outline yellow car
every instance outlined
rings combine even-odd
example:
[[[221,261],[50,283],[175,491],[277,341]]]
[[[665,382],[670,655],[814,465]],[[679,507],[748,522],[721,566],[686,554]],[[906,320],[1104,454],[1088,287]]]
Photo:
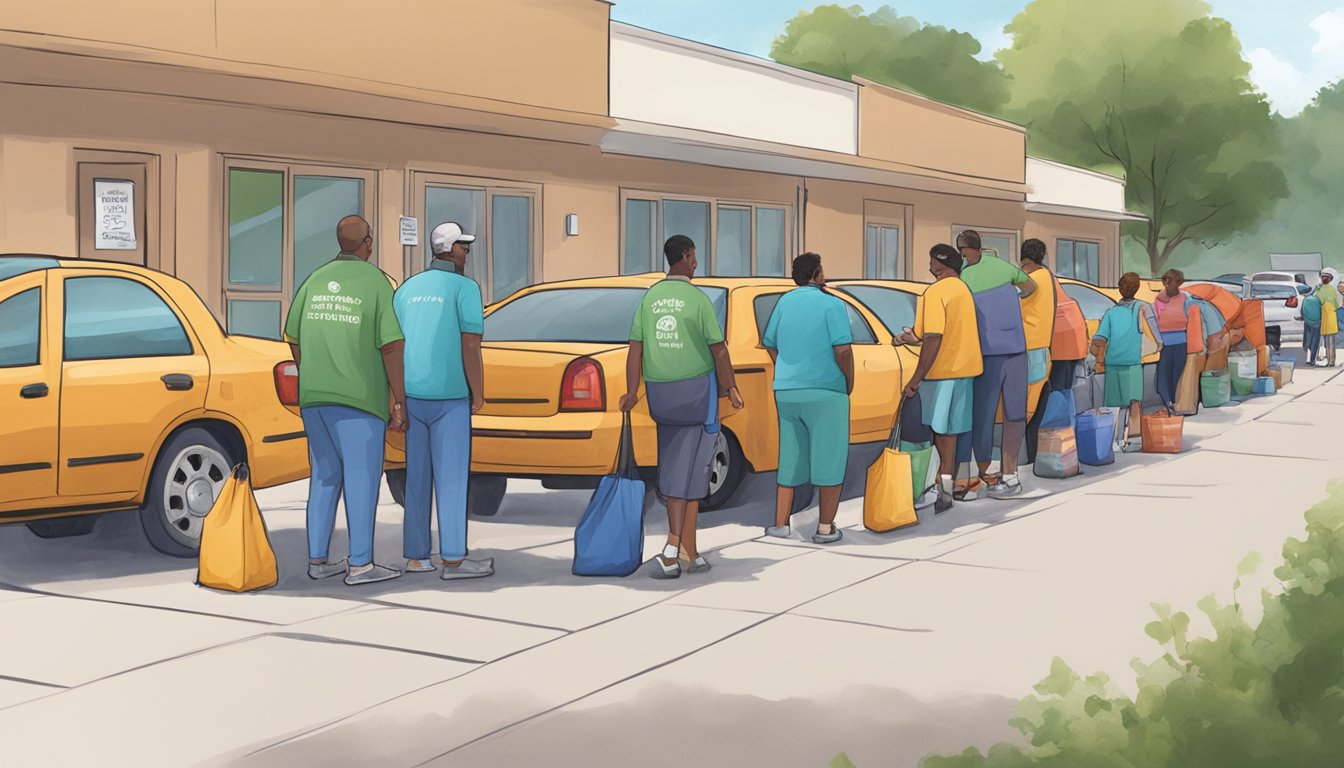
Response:
[[[487,309],[483,339],[485,406],[473,417],[470,507],[472,514],[495,514],[509,477],[540,479],[547,488],[587,488],[615,468],[622,417],[617,404],[625,389],[625,367],[631,321],[644,292],[665,275],[652,273],[541,284],[525,288]],[[777,415],[771,388],[773,365],[759,338],[779,297],[797,286],[785,279],[704,277],[694,282],[711,300],[724,331],[745,408],[737,412],[721,398],[722,435],[715,456],[706,510],[728,502],[746,472],[775,471],[778,460]],[[848,295],[839,294],[846,303],[853,333],[856,379],[851,401],[851,443],[875,442],[888,439],[902,388],[909,375],[888,331],[872,312]],[[634,451],[637,464],[648,478],[657,462],[655,426],[650,418],[640,388],[641,401],[632,414]],[[401,469],[388,472],[394,492],[405,482]]]
[[[255,488],[281,484],[308,476],[307,446],[297,408],[297,374],[285,343],[227,335],[189,285],[159,272],[115,263],[36,256],[0,256],[0,396],[4,417],[0,425],[0,522],[24,522],[40,537],[88,534],[102,512],[136,509],[152,546],[170,555],[193,556],[197,552],[203,520],[235,462],[248,461]]]

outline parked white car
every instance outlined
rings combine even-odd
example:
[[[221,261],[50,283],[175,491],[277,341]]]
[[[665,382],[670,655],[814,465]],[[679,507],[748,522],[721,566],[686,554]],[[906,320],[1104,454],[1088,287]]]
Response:
[[[1266,328],[1278,326],[1280,330],[1280,341],[1281,345],[1298,344],[1303,340],[1304,329],[1301,311],[1301,299],[1312,291],[1312,287],[1296,281],[1292,273],[1274,272],[1261,272],[1253,275],[1244,283],[1243,298],[1262,299],[1264,304],[1264,312]]]

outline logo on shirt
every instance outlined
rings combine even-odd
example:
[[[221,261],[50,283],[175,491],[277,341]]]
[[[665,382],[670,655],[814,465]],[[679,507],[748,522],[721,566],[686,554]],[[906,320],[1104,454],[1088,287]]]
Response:
[[[335,281],[330,281],[327,285],[329,292],[334,293],[339,293],[341,289],[341,285]]]
[[[657,320],[656,325],[656,329],[661,332],[671,333],[676,331],[678,324],[676,317],[669,315],[664,315]]]

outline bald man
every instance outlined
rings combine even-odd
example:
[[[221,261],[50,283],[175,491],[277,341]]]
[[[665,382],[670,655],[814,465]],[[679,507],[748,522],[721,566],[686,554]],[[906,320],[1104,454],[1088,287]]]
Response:
[[[307,516],[310,579],[324,579],[344,573],[346,585],[374,583],[399,577],[402,571],[373,563],[375,516],[384,457],[385,432],[390,419],[394,429],[404,429],[403,338],[393,307],[393,288],[389,277],[369,262],[374,244],[371,226],[359,216],[347,216],[338,223],[336,236],[341,250],[335,259],[314,271],[296,293],[284,330],[299,369],[300,407],[308,443],[311,469]],[[344,495],[349,541],[348,569],[345,560],[329,562],[329,547],[338,500]]]

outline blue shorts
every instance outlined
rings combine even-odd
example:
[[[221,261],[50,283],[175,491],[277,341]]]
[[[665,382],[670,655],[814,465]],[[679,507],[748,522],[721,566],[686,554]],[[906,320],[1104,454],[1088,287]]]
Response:
[[[937,435],[953,435],[969,432],[972,428],[973,378],[963,378],[936,380],[925,380],[919,384],[919,393],[923,408],[923,422]]]

